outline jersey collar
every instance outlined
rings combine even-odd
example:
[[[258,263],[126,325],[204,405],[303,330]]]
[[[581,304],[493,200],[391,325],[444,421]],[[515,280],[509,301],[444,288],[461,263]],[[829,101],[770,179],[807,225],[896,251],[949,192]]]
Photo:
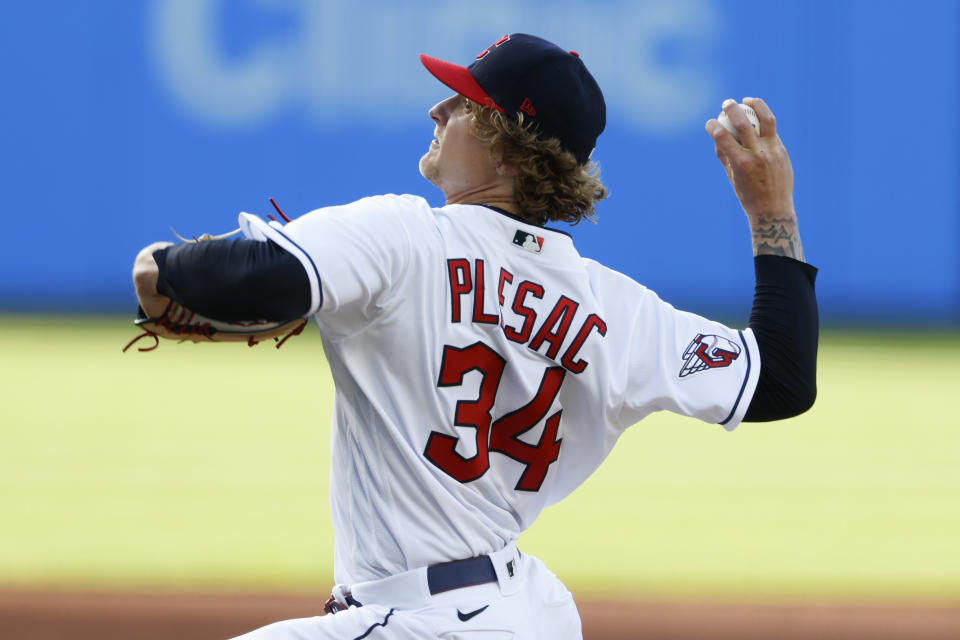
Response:
[[[477,206],[482,206],[516,221],[526,224],[538,227],[544,230],[562,234],[572,238],[570,234],[561,230],[552,228],[530,221],[497,206],[486,204],[480,204]]]

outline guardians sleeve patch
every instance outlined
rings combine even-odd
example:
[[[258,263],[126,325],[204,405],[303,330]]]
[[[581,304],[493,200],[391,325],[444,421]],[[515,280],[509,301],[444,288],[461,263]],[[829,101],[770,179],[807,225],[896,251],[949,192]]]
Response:
[[[741,346],[734,342],[721,336],[705,334],[698,334],[687,347],[682,356],[684,363],[679,372],[679,377],[685,377],[701,371],[726,367],[739,357],[741,350]]]

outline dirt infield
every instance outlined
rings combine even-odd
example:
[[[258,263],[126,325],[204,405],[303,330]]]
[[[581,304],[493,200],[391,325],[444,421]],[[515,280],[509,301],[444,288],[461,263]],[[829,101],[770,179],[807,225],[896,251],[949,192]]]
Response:
[[[315,615],[324,596],[248,596],[19,592],[0,592],[0,638],[6,640],[213,640],[229,638],[276,620]],[[796,640],[819,639],[908,640],[944,640],[960,638],[960,608],[942,608],[733,605],[678,603],[624,603],[579,601],[587,640],[641,639]]]

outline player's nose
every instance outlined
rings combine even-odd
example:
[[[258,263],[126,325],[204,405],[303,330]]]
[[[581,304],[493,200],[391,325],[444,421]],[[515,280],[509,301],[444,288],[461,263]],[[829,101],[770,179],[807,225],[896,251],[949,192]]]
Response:
[[[440,108],[442,104],[442,102],[435,105],[429,110],[428,115],[433,121],[439,125],[442,124],[441,117],[441,112]]]
[[[454,95],[438,103],[431,108],[428,113],[430,118],[438,124],[442,126],[445,125],[459,97],[458,95]]]

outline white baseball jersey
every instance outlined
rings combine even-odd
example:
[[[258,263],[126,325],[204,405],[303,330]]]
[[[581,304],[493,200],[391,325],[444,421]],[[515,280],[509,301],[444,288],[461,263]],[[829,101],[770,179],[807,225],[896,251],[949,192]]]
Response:
[[[273,240],[301,260],[312,286],[312,305],[336,387],[332,434],[331,507],[335,538],[335,581],[348,584],[377,579],[413,568],[490,553],[517,539],[545,507],[564,498],[600,465],[623,430],[655,411],[668,410],[733,429],[747,411],[761,367],[751,330],[739,331],[672,307],[636,281],[579,255],[570,237],[476,204],[432,208],[420,197],[387,195],[314,211],[284,225],[241,213],[240,223],[247,237]]]

